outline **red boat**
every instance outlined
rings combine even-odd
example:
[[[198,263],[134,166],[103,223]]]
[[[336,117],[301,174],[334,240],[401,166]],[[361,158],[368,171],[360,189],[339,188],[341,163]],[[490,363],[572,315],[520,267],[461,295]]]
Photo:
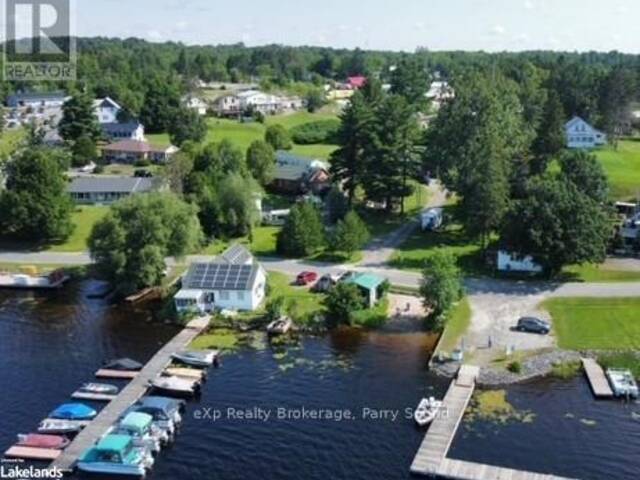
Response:
[[[65,448],[70,444],[70,440],[64,436],[40,434],[18,434],[18,441],[17,445],[25,447],[61,450]]]

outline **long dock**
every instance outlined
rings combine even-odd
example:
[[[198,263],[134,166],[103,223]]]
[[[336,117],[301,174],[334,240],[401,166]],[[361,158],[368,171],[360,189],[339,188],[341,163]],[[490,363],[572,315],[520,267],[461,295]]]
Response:
[[[187,347],[192,341],[196,337],[209,325],[210,317],[204,317],[192,321],[160,350],[154,356],[137,375],[95,418],[89,425],[82,430],[58,458],[52,462],[51,468],[56,467],[65,472],[72,472],[78,459],[85,451],[96,443],[130,406],[147,392],[150,381],[158,377],[170,363],[172,354]]]
[[[607,379],[604,371],[598,363],[594,359],[586,358],[582,358],[582,363],[593,393],[596,398],[613,398],[614,394]]]
[[[413,474],[457,480],[570,480],[555,476],[451,459],[447,457],[450,448],[465,411],[475,389],[476,381],[480,371],[478,367],[467,365],[463,365],[458,373],[457,378],[453,380],[443,400],[443,410],[433,421],[414,459],[410,470]]]

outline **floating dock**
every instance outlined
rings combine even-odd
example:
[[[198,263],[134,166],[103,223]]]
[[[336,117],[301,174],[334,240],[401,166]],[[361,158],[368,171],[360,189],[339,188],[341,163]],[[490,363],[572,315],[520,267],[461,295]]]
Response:
[[[411,473],[421,475],[445,478],[455,480],[568,480],[561,477],[456,460],[447,458],[449,450],[470,400],[475,389],[476,381],[480,371],[478,367],[463,364],[456,378],[452,382],[443,400],[443,408],[431,425],[411,465]]]
[[[13,446],[3,453],[6,458],[16,458],[28,460],[55,460],[63,453],[59,450],[19,446]]]
[[[51,468],[56,467],[65,472],[72,472],[78,459],[88,448],[93,446],[121,416],[128,408],[147,392],[150,382],[159,376],[170,363],[172,354],[185,348],[209,325],[210,317],[206,316],[192,321],[160,350],[154,356],[137,375],[95,418],[89,425],[82,430],[60,456],[52,462]]]
[[[136,378],[139,372],[135,371],[126,371],[103,369],[99,369],[95,374],[96,378],[111,379],[132,379]]]
[[[76,391],[70,396],[74,399],[102,402],[110,402],[118,396],[113,394],[106,394],[92,393],[80,391]]]
[[[582,358],[582,363],[593,393],[596,398],[613,398],[614,394],[611,388],[604,371],[600,365],[594,359],[586,358]]]

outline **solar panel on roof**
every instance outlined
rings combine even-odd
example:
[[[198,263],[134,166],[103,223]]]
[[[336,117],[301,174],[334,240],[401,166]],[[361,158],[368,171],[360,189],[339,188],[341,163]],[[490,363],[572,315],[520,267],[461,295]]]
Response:
[[[194,264],[191,268],[185,280],[186,288],[199,289],[228,290],[242,290],[247,288],[249,283],[254,276],[255,271],[258,267],[255,265],[243,265],[220,263],[212,263],[208,264]]]

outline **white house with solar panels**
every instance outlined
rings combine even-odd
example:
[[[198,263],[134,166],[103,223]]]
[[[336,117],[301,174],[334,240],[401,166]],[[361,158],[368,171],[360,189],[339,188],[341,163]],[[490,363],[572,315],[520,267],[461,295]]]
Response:
[[[259,308],[265,298],[265,293],[267,276],[263,267],[258,263],[247,249],[240,245],[236,244],[210,262],[203,262],[193,263],[182,280],[182,289],[175,295],[174,300],[178,313],[195,312],[203,314],[208,312],[225,310],[242,311],[253,311]]]

